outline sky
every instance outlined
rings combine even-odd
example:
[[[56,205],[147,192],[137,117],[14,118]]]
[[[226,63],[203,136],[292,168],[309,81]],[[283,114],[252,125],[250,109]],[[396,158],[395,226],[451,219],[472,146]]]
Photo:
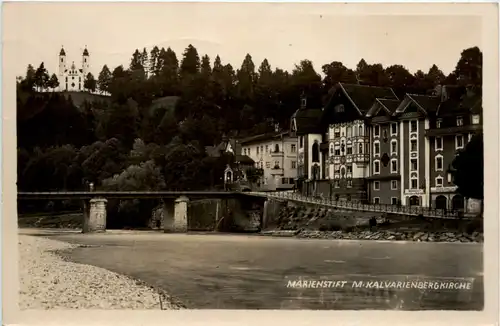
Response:
[[[349,68],[354,68],[362,57],[369,63],[381,63],[385,66],[399,63],[414,72],[420,69],[426,72],[434,63],[447,74],[453,70],[460,56],[460,52],[466,48],[481,45],[481,16],[468,15],[434,14],[419,15],[407,10],[397,11],[404,14],[396,14],[379,10],[368,11],[363,8],[343,5],[257,4],[159,3],[27,3],[4,3],[4,46],[16,52],[16,61],[7,64],[19,75],[24,75],[28,64],[36,66],[43,62],[51,74],[57,72],[59,51],[64,45],[69,65],[73,60],[77,66],[81,66],[83,48],[87,46],[90,56],[91,71],[96,77],[105,63],[112,69],[119,65],[128,66],[134,49],[146,47],[149,53],[153,46],[173,48],[180,60],[185,47],[190,44],[196,47],[200,55],[208,54],[212,61],[218,53],[224,63],[230,63],[235,69],[239,68],[246,54],[250,53],[256,66],[266,57],[273,68],[290,70],[304,58],[312,61],[317,72],[321,72],[321,65],[340,60]]]

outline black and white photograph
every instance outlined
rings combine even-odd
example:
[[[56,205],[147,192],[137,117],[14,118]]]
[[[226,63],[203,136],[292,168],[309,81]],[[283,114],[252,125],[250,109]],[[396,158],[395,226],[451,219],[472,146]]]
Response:
[[[14,162],[11,170],[4,169],[4,178],[15,180],[9,199],[16,208],[17,245],[8,249],[17,252],[19,310],[277,310],[436,311],[485,312],[485,261],[498,265],[498,258],[485,256],[487,219],[495,219],[499,201],[487,199],[487,183],[497,182],[497,171],[486,170],[487,160],[498,160],[498,120],[498,112],[482,96],[498,96],[498,80],[488,86],[484,75],[499,65],[486,65],[489,38],[485,36],[484,7],[498,11],[498,4],[470,5],[470,10],[425,15],[421,9],[397,14],[374,9],[363,14],[347,4],[335,4],[337,11],[326,4],[120,3],[5,3],[3,48],[14,55],[4,58],[4,68],[13,71],[2,83],[16,85],[11,116],[15,135],[2,136],[16,146],[2,154]]]

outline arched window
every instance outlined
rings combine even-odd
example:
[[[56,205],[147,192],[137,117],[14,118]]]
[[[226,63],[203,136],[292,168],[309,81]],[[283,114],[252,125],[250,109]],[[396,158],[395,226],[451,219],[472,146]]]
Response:
[[[315,141],[312,147],[312,162],[319,162],[319,145],[317,141]]]
[[[280,151],[279,144],[276,144],[275,147],[275,152],[278,153]]]

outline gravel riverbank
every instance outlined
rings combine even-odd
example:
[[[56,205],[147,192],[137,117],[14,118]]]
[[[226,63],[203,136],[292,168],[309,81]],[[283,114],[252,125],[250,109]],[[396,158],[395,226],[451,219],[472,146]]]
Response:
[[[180,309],[180,306],[172,302],[171,298],[137,281],[107,270],[93,266],[73,263],[64,260],[53,251],[76,248],[75,245],[40,237],[19,235],[19,241],[20,309],[144,309],[161,309],[165,310]]]

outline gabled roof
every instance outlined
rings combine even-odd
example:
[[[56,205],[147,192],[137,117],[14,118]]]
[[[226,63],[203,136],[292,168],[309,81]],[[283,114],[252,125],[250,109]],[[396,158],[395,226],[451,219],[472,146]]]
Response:
[[[472,113],[478,114],[482,112],[482,94],[472,94],[468,95],[465,93],[459,98],[450,98],[443,102],[442,102],[435,114],[440,116],[453,115]]]
[[[437,96],[422,95],[414,94],[410,94],[411,98],[421,107],[428,113],[433,114],[436,112],[441,102],[441,99]]]
[[[398,100],[398,98],[392,89],[388,87],[380,87],[361,85],[353,84],[349,84],[339,83],[340,89],[346,96],[353,105],[358,111],[360,115],[364,116],[369,110],[373,104],[376,99],[387,99]]]
[[[435,97],[437,106],[431,105],[433,101],[429,95],[429,99],[423,99],[428,96],[410,94],[406,94],[405,97],[394,112],[393,115],[403,114],[411,104],[415,104],[418,109],[421,112],[425,115],[428,115],[430,111],[428,110],[435,110],[439,104],[439,98]]]
[[[397,108],[399,106],[400,102],[399,100],[385,99],[379,99],[377,98],[370,109],[368,111],[366,115],[368,117],[372,117],[376,116],[379,112],[380,110],[384,110],[387,114],[388,115],[392,115]]]
[[[62,56],[66,56],[66,54],[64,48],[62,47],[60,51],[60,54],[58,55]]]
[[[235,156],[237,156],[241,154],[242,147],[240,143],[240,142],[235,139],[229,139],[229,140],[225,142],[224,150],[227,151],[229,146],[230,146]]]
[[[240,162],[242,164],[252,165],[256,162],[253,159],[246,155],[235,155],[235,160],[236,162]]]
[[[292,122],[294,118],[297,129],[297,133],[300,133],[304,134],[321,132],[320,122],[323,115],[323,110],[318,108],[313,109],[300,109],[295,112],[292,116]]]
[[[83,56],[89,56],[89,53],[86,47],[85,48],[83,52]]]

